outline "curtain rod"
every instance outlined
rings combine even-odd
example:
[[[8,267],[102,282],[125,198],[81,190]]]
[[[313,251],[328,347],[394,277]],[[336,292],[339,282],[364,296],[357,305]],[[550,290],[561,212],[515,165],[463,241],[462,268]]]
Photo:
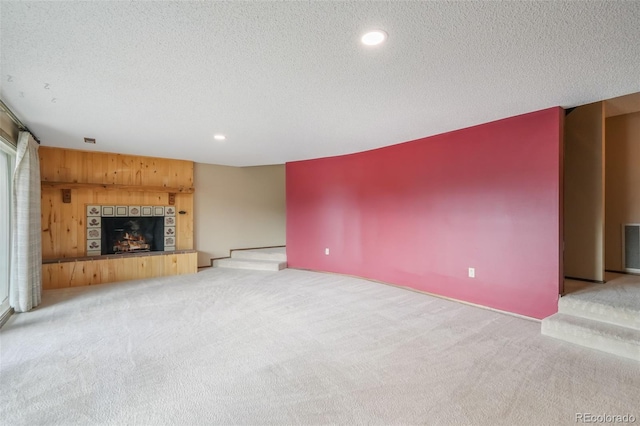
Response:
[[[20,131],[25,131],[31,134],[35,141],[40,145],[40,141],[32,131],[28,129],[28,127],[22,123],[20,119],[16,116],[4,102],[0,98],[0,107],[7,115],[17,126]]]

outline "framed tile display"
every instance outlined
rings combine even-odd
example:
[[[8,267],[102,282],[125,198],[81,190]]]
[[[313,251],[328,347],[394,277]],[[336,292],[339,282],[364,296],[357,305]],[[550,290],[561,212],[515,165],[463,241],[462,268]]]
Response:
[[[108,222],[115,220],[113,218],[125,218],[130,217],[133,222],[145,223],[144,217],[150,218],[157,217],[161,219],[159,232],[163,239],[162,241],[163,245],[155,245],[159,250],[170,251],[176,251],[176,227],[177,223],[176,216],[176,210],[174,206],[143,206],[135,205],[131,206],[121,205],[86,205],[86,255],[91,256],[111,253],[113,252],[104,250],[105,238],[109,239],[109,233],[104,234],[104,226],[108,227]],[[139,246],[143,246],[139,240],[133,240],[128,243],[128,247]],[[143,251],[156,250],[153,245],[150,243],[145,245]]]

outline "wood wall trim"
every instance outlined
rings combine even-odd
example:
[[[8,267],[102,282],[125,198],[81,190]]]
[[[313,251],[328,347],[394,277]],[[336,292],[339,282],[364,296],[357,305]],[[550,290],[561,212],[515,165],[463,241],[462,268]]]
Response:
[[[583,278],[570,276],[566,276],[563,278],[576,281],[580,281],[593,283],[598,284],[604,284],[607,282],[603,280],[598,280]]]
[[[286,245],[276,245],[274,246],[264,246],[258,247],[242,248],[230,249],[230,253],[234,251],[253,250],[263,249],[274,248],[279,248],[286,247]]]
[[[286,247],[286,245],[278,245],[274,246],[266,246],[258,247],[244,248],[240,248],[230,249],[229,252],[229,256],[218,257],[210,259],[210,266],[212,267],[215,260],[226,259],[231,258],[231,255],[233,251],[254,250],[272,248],[277,248]]]
[[[609,269],[605,269],[605,272],[615,273],[619,274],[632,275],[639,275],[637,274],[636,274],[620,270]]]

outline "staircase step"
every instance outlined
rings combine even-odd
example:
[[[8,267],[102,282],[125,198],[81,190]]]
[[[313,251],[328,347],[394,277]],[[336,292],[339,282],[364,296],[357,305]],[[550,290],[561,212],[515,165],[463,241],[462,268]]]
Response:
[[[213,266],[215,267],[237,269],[259,270],[268,271],[278,271],[287,267],[287,263],[282,261],[264,260],[237,259],[235,258],[227,258],[225,259],[220,259],[214,260]]]
[[[558,303],[559,313],[575,316],[629,328],[640,330],[640,301],[638,301],[638,294],[640,294],[637,290],[624,292],[627,289],[622,286],[617,286],[605,287],[606,285],[601,289],[578,292],[561,297]],[[620,294],[613,294],[617,292]]]
[[[275,248],[256,249],[246,250],[234,250],[231,254],[231,258],[237,259],[258,260],[264,260],[286,262],[287,260],[286,251],[286,247],[277,247]]]
[[[542,334],[572,343],[635,360],[640,362],[640,330],[614,325],[576,316],[559,313],[546,318],[542,322]]]

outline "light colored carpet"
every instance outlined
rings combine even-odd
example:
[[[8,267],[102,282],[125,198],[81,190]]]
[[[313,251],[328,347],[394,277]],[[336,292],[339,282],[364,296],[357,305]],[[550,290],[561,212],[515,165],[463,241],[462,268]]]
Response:
[[[560,312],[542,320],[541,333],[544,335],[616,355],[640,362],[640,331],[634,329],[577,316],[565,314]]]
[[[566,295],[559,299],[559,312],[543,320],[541,330],[542,334],[580,345],[625,357],[640,362],[640,276],[607,273],[607,283],[590,285]]]
[[[636,362],[541,336],[539,323],[360,279],[288,269],[278,272],[209,269],[194,275],[45,292],[42,306],[33,312],[14,315],[0,332],[0,424],[384,424],[555,425],[576,423],[576,413],[609,414],[633,414],[640,422],[640,369]]]
[[[590,286],[562,297],[559,302],[560,311],[567,314],[600,321],[640,330],[640,277],[636,275],[628,275],[607,273],[607,283]]]
[[[215,259],[212,266],[216,267],[238,269],[269,271],[278,271],[286,268],[287,264],[286,247],[275,247],[271,248],[246,250],[235,250],[231,252],[231,258]]]

